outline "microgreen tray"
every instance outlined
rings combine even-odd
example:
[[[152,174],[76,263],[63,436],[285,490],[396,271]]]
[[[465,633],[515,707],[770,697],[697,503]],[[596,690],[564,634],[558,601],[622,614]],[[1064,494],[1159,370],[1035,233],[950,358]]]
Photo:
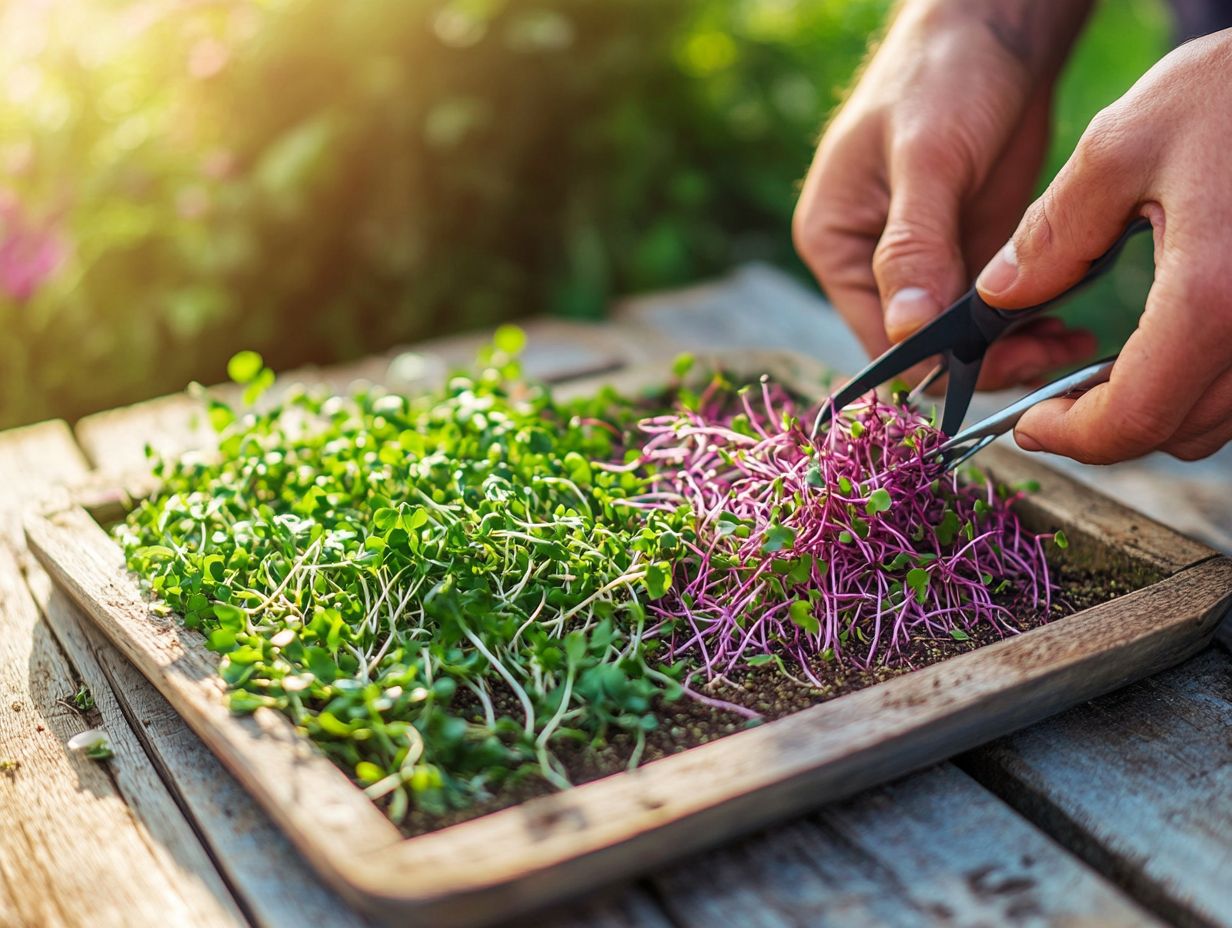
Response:
[[[400,924],[480,925],[578,894],[927,765],[1173,664],[1205,645],[1232,598],[1232,561],[1011,450],[993,447],[979,461],[998,482],[1038,482],[1039,490],[1017,505],[1023,521],[1036,531],[1063,531],[1071,543],[1064,557],[1130,591],[1040,627],[841,695],[778,719],[610,776],[410,838],[281,714],[267,708],[236,716],[203,635],[152,608],[125,567],[124,555],[83,499],[31,518],[26,529],[31,548],[55,580],[154,684],[270,814],[322,876],[360,907]],[[783,353],[714,358],[701,364],[751,383],[764,373],[799,396],[819,396],[824,372],[808,360]],[[557,389],[582,394],[608,383],[633,394],[662,394],[673,377],[667,367],[623,371]]]

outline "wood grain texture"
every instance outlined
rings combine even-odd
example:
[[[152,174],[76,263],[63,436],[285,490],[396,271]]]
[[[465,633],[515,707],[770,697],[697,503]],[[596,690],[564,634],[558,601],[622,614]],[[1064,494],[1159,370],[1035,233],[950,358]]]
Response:
[[[228,711],[225,686],[200,634],[181,627],[176,618],[153,615],[125,568],[122,552],[84,510],[77,508],[29,521],[26,538],[54,581],[81,607],[128,659],[134,662],[241,782],[252,791],[302,851],[325,873],[334,876],[355,866],[360,854],[386,848],[401,839],[397,830],[367,798],[306,739],[298,735],[289,719],[272,710],[259,710],[250,716],[236,717]]]
[[[16,553],[24,547],[22,539],[22,513],[39,508],[57,495],[63,485],[81,479],[88,469],[88,465],[74,441],[67,424],[58,419],[0,433],[0,542],[8,542]]]
[[[1161,534],[1162,540],[1138,545],[1134,552],[1141,558],[1161,567],[1164,571],[1175,570],[1204,556],[1209,556],[1211,552],[1201,546],[1187,547],[1187,541],[1159,527],[1154,527],[1154,531]],[[777,372],[782,374],[781,379],[793,379],[803,392],[810,392],[809,387],[815,390],[821,376],[818,366],[809,359],[795,358],[785,368],[782,358],[775,355],[760,355],[743,351],[739,356],[742,368],[747,368],[746,373],[761,373],[755,367],[775,370],[777,357]],[[532,821],[529,834],[525,833],[528,827],[523,821],[508,834],[489,833],[481,843],[484,847],[469,847],[466,842],[453,849],[453,857],[463,854],[474,859],[477,854],[482,862],[484,852],[491,853],[492,845],[507,846],[518,843],[534,845],[536,851],[542,850],[544,828],[536,829]],[[1117,532],[1127,537],[1141,534],[1136,530],[1128,530],[1126,513],[1113,503],[1109,503],[1090,518],[1092,527],[1087,531],[1091,538],[1106,543],[1111,539],[1118,547],[1125,547],[1124,542]],[[999,472],[1005,471],[1006,479],[1018,479],[1024,477],[1042,477],[1056,482],[1046,487],[1043,495],[1054,493],[1070,493],[1065,501],[1072,504],[1076,488],[1064,478],[1045,472],[1039,472],[1034,464],[1013,455],[998,467]],[[424,851],[439,834],[399,845],[398,854],[405,856],[411,847],[419,848],[419,853],[402,862],[398,869],[404,874],[432,870],[451,855],[447,854],[434,860],[430,852],[427,859],[422,858]],[[663,376],[660,371],[623,372],[616,378],[624,381],[621,385],[637,389],[639,382],[643,388]],[[619,836],[605,835],[599,830],[591,828],[587,839],[604,848],[620,841]],[[566,861],[570,853],[578,854],[577,837],[566,830],[568,848],[556,851]],[[408,893],[414,895],[415,889],[406,885],[408,880],[404,877],[392,892],[395,897],[405,898]],[[632,828],[636,833],[637,812],[646,810],[636,808],[618,817],[623,821],[636,823]],[[465,920],[473,915],[481,917],[479,911],[469,914],[462,910],[455,910],[450,916]],[[523,854],[513,869],[525,870],[528,865]],[[388,884],[374,890],[378,895],[391,892]],[[592,384],[571,385],[571,389],[592,389]],[[614,791],[608,788],[604,800],[610,805]],[[548,819],[560,818],[559,810],[549,810]],[[381,852],[382,862],[396,855],[391,852]],[[1094,511],[1087,500],[1083,508],[1086,514]],[[650,828],[655,822],[647,823],[643,815],[642,823]],[[1091,681],[1089,676],[1081,682],[1088,685]],[[1042,702],[1035,707],[1036,711],[1042,711]],[[362,874],[364,879],[371,879],[372,874]],[[535,897],[534,902],[551,896]],[[567,795],[572,796],[582,791],[575,791]],[[487,867],[489,877],[493,868]],[[841,738],[836,736],[835,741],[841,743]],[[1174,659],[1176,655],[1172,654],[1167,659]],[[498,900],[496,904],[508,906]],[[465,828],[452,831],[464,832]],[[466,888],[455,888],[462,892]],[[633,797],[625,796],[630,802]],[[473,828],[472,833],[479,836]],[[944,756],[940,752],[936,757]],[[439,891],[441,887],[432,888]]]
[[[670,923],[652,898],[634,887],[607,893],[578,911],[550,918],[552,928],[593,924],[624,928],[632,925],[757,924],[867,923],[867,911],[882,911],[891,925],[896,911],[921,916],[911,924],[955,922],[944,901],[931,911],[908,892],[900,910],[893,901],[903,892],[902,881],[918,863],[918,876],[942,880],[936,888],[958,903],[951,909],[964,914],[982,911],[968,903],[969,884],[928,868],[949,859],[967,860],[950,840],[957,833],[984,826],[988,845],[998,844],[1002,852],[1019,840],[1019,831],[999,818],[985,819],[982,804],[949,785],[943,794],[934,796],[932,789],[915,784],[932,776],[930,772],[825,812],[823,818],[787,828],[761,839],[748,851],[741,847],[708,855],[657,880],[658,896],[671,902]],[[844,363],[844,358],[862,360],[854,343],[843,344],[846,332],[832,312],[814,316],[818,302],[795,284],[789,285],[802,300],[783,314],[778,309],[783,291],[777,273],[760,268],[758,286],[741,286],[740,297],[725,300],[717,325],[701,299],[695,302],[702,314],[679,313],[675,326],[686,342],[662,337],[663,329],[639,329],[638,324],[620,326],[620,339],[656,356],[669,356],[687,347],[696,348],[699,336],[717,346],[783,343],[796,348],[806,338],[812,351],[838,368],[854,369],[855,363]],[[227,788],[219,789],[219,778],[229,779],[241,802],[247,798],[164,701],[159,711],[144,712],[151,725],[137,727],[152,757],[156,757],[169,781],[183,780],[205,795],[213,785],[221,805],[231,806]],[[72,442],[62,422],[27,430],[24,452],[4,458],[3,435],[0,440],[0,497],[6,496],[22,508],[33,498],[12,474],[43,472],[65,459],[57,453]],[[444,368],[427,356],[414,352],[373,359],[353,371],[324,370],[300,374],[306,379],[331,378],[341,387],[358,380],[394,380],[394,368],[408,381],[439,376]],[[131,719],[162,700],[127,661],[93,633],[98,663],[110,677],[116,697]],[[250,850],[259,857],[265,828],[276,842],[281,835],[258,811],[252,818],[241,812],[229,821],[226,809],[220,809],[216,818],[200,814],[207,797],[201,794],[196,809],[189,809],[201,822],[214,823],[222,836],[217,840],[242,859],[244,838],[251,835]],[[1006,923],[1005,915],[1023,915],[1025,924],[1033,919],[1013,901],[1031,897],[1011,854],[986,881],[991,887],[1008,883],[1004,908],[998,909],[994,898],[982,923]],[[1171,477],[1169,485],[1179,488],[1175,499],[1154,508],[1166,519],[1189,525],[1188,516],[1199,505],[1205,520],[1216,519],[1230,495],[1196,498],[1188,492],[1185,473]],[[1134,793],[1141,776],[1155,776],[1152,766],[1140,771],[1136,752],[1130,751],[1121,756],[1108,755],[1106,762],[1116,770],[1122,792]],[[272,874],[270,906],[278,907],[277,892],[310,900],[316,887],[310,875],[279,880]],[[142,446],[149,435],[149,417],[134,415],[130,421],[130,463],[143,468]],[[1159,494],[1159,478],[1150,477],[1131,485],[1138,488],[1127,495],[1118,482],[1118,495],[1150,509]],[[1143,861],[1131,856],[1112,857],[1132,875],[1157,855],[1173,853],[1148,842]],[[1074,830],[1074,841],[1099,864],[1104,846],[1097,837]],[[15,905],[0,869],[0,925],[11,924]],[[672,310],[677,297],[667,294],[638,301],[644,311],[653,312],[654,303]],[[482,337],[454,344],[456,363],[465,363]],[[586,351],[580,369],[608,364],[603,352]],[[1047,870],[1051,880],[1068,893],[1076,890],[1062,870]],[[1165,898],[1188,898],[1185,874],[1177,878]],[[327,908],[315,924],[350,924]],[[940,821],[922,828],[916,818],[928,823],[930,811],[946,810]],[[280,854],[269,844],[271,870],[277,871]],[[873,810],[847,816],[849,808],[871,804]],[[1177,693],[1176,699],[1202,699],[1203,693]],[[1187,837],[1160,828],[1172,840],[1183,844]],[[1150,894],[1151,879],[1130,888]],[[567,339],[560,342],[559,352],[566,355],[572,349]],[[1134,920],[1114,907],[1118,923]],[[1105,475],[1114,476],[1112,468],[1096,471],[1102,485]],[[1195,872],[1202,881],[1209,882],[1210,874],[1199,867]],[[1209,718],[1199,722],[1206,731],[1217,724]],[[83,465],[79,454],[67,477]],[[824,870],[824,887],[811,877]],[[1210,802],[1210,796],[1200,795],[1193,802]],[[93,923],[88,914],[82,912],[80,921]],[[761,868],[756,865],[763,859],[774,863]],[[167,425],[175,426],[169,406]],[[1192,523],[1206,532],[1206,521]],[[552,350],[544,353],[545,362],[551,362]],[[1194,921],[1184,910],[1181,921]],[[879,897],[885,902],[879,907],[871,903]],[[59,603],[76,611],[60,596]],[[183,769],[176,769],[175,760],[182,760]],[[1081,880],[1075,888],[1082,899]],[[292,924],[289,919],[268,924]],[[0,615],[0,634],[6,628]],[[554,379],[572,375],[567,370]],[[1144,840],[1141,828],[1134,836]],[[1090,736],[1084,727],[1079,737]],[[1215,836],[1208,836],[1219,851]],[[1135,464],[1125,469],[1137,473]],[[922,807],[912,800],[919,795]]]
[[[536,913],[535,917],[516,919],[508,925],[532,928],[678,928],[675,922],[669,919],[655,897],[640,886],[618,885],[598,891],[549,913]]]
[[[324,886],[280,830],[154,688],[98,631],[34,561],[26,564],[27,581],[45,619],[77,667],[69,672],[92,688],[118,756],[109,764],[120,792],[138,817],[126,823],[147,822],[157,843],[173,849],[195,882],[198,878],[238,920],[240,916],[214,868],[220,868],[254,924],[274,928],[308,925],[361,928],[372,923]],[[13,471],[0,467],[0,493],[8,493],[14,511],[45,493],[34,493],[30,482],[89,487],[86,461],[63,422],[0,435],[0,462]],[[633,887],[618,896],[554,918],[558,928],[595,924],[613,926],[666,924],[654,901]],[[298,380],[326,382],[341,390],[378,375],[372,364],[296,374]],[[32,924],[27,918],[18,923],[16,901],[7,899],[7,882],[0,880],[0,926]],[[121,856],[111,861],[117,880],[125,880],[125,866],[141,866],[145,861]],[[114,497],[115,477],[97,475],[96,486],[105,498]],[[94,924],[88,911],[70,918],[70,924]],[[209,906],[202,911],[203,924],[211,924]],[[193,824],[182,816],[174,801],[178,800]],[[75,815],[72,802],[65,809]]]
[[[866,793],[774,831],[675,866],[653,880],[675,924],[687,928],[785,928],[808,925],[951,926],[1038,926],[1068,924],[1156,925],[1161,923],[948,763]]]
[[[58,701],[74,692],[79,683],[28,593],[16,560],[6,545],[0,544],[0,757],[16,766],[0,773],[0,880],[14,909],[3,917],[13,924],[31,926],[127,926],[135,924],[189,924],[207,926],[233,926],[243,922],[202,853],[178,839],[174,824],[152,798],[141,810],[151,816],[152,826],[125,802],[125,790],[134,786],[138,761],[120,726],[112,730],[117,756],[114,762],[99,763],[68,751],[67,739],[88,727],[77,713]]]
[[[570,892],[596,878],[655,866],[683,852],[767,823],[951,754],[965,743],[978,743],[998,728],[1013,728],[1184,658],[1210,632],[1232,589],[1232,561],[1209,561],[1155,586],[1006,642],[992,645],[766,725],[605,780],[486,817],[479,822],[420,837],[384,852],[371,866],[388,866],[388,874],[369,873],[369,891],[405,900],[431,892],[450,902],[431,918],[473,920],[483,908]],[[405,873],[438,872],[432,886],[411,886]],[[468,870],[443,872],[446,860],[469,859]]]
[[[1216,554],[1214,550],[1146,516],[1128,509],[1117,501],[1032,457],[1009,447],[995,445],[982,452],[975,462],[1002,482],[1034,481],[1040,483],[1040,491],[1031,493],[1024,503],[1025,508],[1042,516],[1045,522],[1063,526],[1077,547],[1100,547],[1152,566],[1166,573],[1173,573]]]
[[[121,553],[82,510],[72,510],[29,522],[30,545],[55,578],[162,691],[288,831],[303,852],[354,899],[394,918],[413,912],[434,925],[475,923],[538,906],[759,826],[939,759],[1177,662],[1208,639],[1232,591],[1232,561],[1215,557],[1146,589],[1039,629],[623,774],[412,840],[390,840],[395,831],[345,778],[290,731],[290,724],[272,712],[238,720],[223,709],[223,688],[198,637],[150,614],[123,570]],[[312,795],[310,811],[296,804],[296,798]]]
[[[62,702],[84,676],[37,620],[37,601],[17,583],[18,562],[30,573],[40,569],[25,557],[24,542],[6,562],[6,595],[0,603],[0,639],[11,651],[29,650],[25,660],[0,659],[8,673],[3,706],[23,704],[30,714],[13,717],[29,722],[39,710],[48,714],[21,743],[0,737],[0,755],[28,749],[35,759],[11,772],[11,787],[26,797],[33,790],[41,801],[2,803],[21,820],[8,823],[14,838],[25,835],[28,855],[21,861],[32,869],[5,880],[11,891],[7,909],[13,924],[95,921],[90,894],[98,894],[99,924],[121,924],[141,912],[198,913],[202,924],[237,924],[244,920],[174,801],[158,779],[120,714],[111,692],[104,687],[93,692],[116,756],[104,766],[67,753],[63,743],[85,723]],[[37,506],[86,473],[87,465],[66,424],[55,421],[0,434],[0,548],[21,538],[21,509]],[[141,906],[128,913],[126,892],[140,893]],[[49,795],[41,792],[40,776],[50,784]],[[71,768],[74,782],[65,787],[65,772]],[[115,847],[115,857],[104,857],[108,846]],[[61,857],[61,843],[73,844]],[[129,866],[143,871],[130,877]],[[43,882],[56,883],[45,891]]]
[[[716,281],[620,301],[612,310],[616,322],[644,333],[641,339],[660,361],[679,352],[768,349],[798,352],[811,357],[837,371],[853,372],[864,366],[867,358],[857,339],[815,291],[790,276],[767,265],[751,263]]]
[[[98,701],[109,732],[120,732],[133,763],[126,764],[120,784],[127,801],[149,822],[144,806],[171,789],[197,831],[185,827],[184,839],[200,859],[193,870],[206,880],[218,866],[256,926],[276,928],[314,924],[342,928],[363,928],[372,924],[324,886],[265,813],[134,666],[117,651],[42,570],[36,567],[27,578],[46,619]]]
[[[1232,658],[1222,648],[1211,648],[1185,665],[1099,699],[961,759],[963,764],[980,780],[1033,821],[1175,924],[1232,926],[1232,677]]]
[[[1071,474],[1080,481],[1128,502],[1135,508],[1226,553],[1232,553],[1232,445],[1227,445],[1213,456],[1200,461],[1180,461],[1160,452],[1140,459],[1106,467],[1089,467],[1055,456],[1047,456],[1047,462]]]

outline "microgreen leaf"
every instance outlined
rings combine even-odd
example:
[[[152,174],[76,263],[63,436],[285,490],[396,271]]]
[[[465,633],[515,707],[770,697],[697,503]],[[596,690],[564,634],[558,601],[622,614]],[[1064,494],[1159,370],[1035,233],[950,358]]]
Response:
[[[651,599],[658,599],[664,596],[670,588],[672,580],[670,566],[664,563],[656,563],[648,566],[645,578],[645,586]]]
[[[237,353],[230,358],[227,365],[228,377],[237,384],[247,384],[253,381],[260,373],[264,367],[263,357],[259,353],[249,350],[245,350]],[[212,409],[218,409],[221,405],[216,403],[211,405]]]
[[[672,373],[678,379],[683,378],[692,370],[696,362],[695,356],[688,353],[681,353],[673,360],[672,367]]]
[[[670,409],[608,391],[564,402],[520,376],[515,358],[525,347],[521,331],[502,328],[479,371],[410,397],[370,389],[326,399],[295,392],[243,413],[215,400],[206,407],[220,438],[214,458],[154,462],[161,487],[116,529],[129,563],[164,611],[175,610],[216,654],[233,712],[283,711],[394,819],[464,809],[530,774],[563,787],[559,744],[640,746],[660,725],[663,706],[741,663],[793,676],[895,660],[887,645],[900,626],[885,620],[909,598],[911,623],[923,614],[935,628],[995,619],[987,590],[1050,591],[1036,536],[1022,531],[1003,496],[932,471],[939,434],[914,411],[869,397],[810,437],[812,413],[770,380],[743,387],[717,375],[701,392],[679,387]],[[251,352],[228,365],[250,404],[274,383],[274,374]]]
[[[773,553],[786,549],[794,543],[796,535],[795,531],[790,527],[779,524],[772,524],[766,530],[761,550],[766,553]]]
[[[870,514],[881,513],[889,510],[892,505],[892,499],[888,491],[883,488],[879,488],[871,494],[866,504],[866,511]]]
[[[930,575],[928,571],[922,568],[913,568],[907,572],[905,580],[906,586],[914,592],[917,602],[923,603],[927,598],[930,581]]]
[[[816,635],[820,633],[820,621],[811,613],[811,605],[806,601],[797,600],[790,605],[789,610],[790,620],[807,634]]]
[[[518,356],[526,346],[526,335],[524,330],[517,326],[507,324],[497,327],[493,337],[493,342],[495,349],[509,356]]]

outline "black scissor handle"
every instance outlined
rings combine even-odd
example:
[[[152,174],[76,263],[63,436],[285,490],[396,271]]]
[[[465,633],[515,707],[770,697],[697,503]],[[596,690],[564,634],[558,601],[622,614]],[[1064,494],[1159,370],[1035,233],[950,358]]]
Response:
[[[991,342],[1022,322],[1053,307],[1084,288],[1106,273],[1115,263],[1127,242],[1136,235],[1151,228],[1150,220],[1139,218],[1129,224],[1121,235],[1106,252],[1094,260],[1078,282],[1053,298],[1033,306],[1021,309],[1002,309],[990,306],[980,297],[973,286],[971,293],[971,307],[972,319],[985,337]]]

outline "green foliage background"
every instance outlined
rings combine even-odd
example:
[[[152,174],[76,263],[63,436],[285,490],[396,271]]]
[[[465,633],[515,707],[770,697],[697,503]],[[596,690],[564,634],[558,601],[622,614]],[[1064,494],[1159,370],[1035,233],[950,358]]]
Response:
[[[887,0],[292,0],[45,0],[10,4],[0,14],[0,207],[7,203],[2,237],[19,221],[66,244],[66,257],[30,298],[0,294],[0,427],[54,415],[71,417],[223,376],[226,358],[241,347],[257,348],[275,366],[339,360],[438,333],[542,311],[578,318],[599,317],[614,294],[678,285],[755,258],[798,270],[788,238],[789,216],[816,134],[885,15]],[[1106,0],[1065,78],[1051,167],[1059,166],[1090,114],[1117,95],[1166,49],[1168,26],[1158,0]],[[1113,304],[1133,305],[1142,272],[1115,280],[1078,311],[1115,339]]]

